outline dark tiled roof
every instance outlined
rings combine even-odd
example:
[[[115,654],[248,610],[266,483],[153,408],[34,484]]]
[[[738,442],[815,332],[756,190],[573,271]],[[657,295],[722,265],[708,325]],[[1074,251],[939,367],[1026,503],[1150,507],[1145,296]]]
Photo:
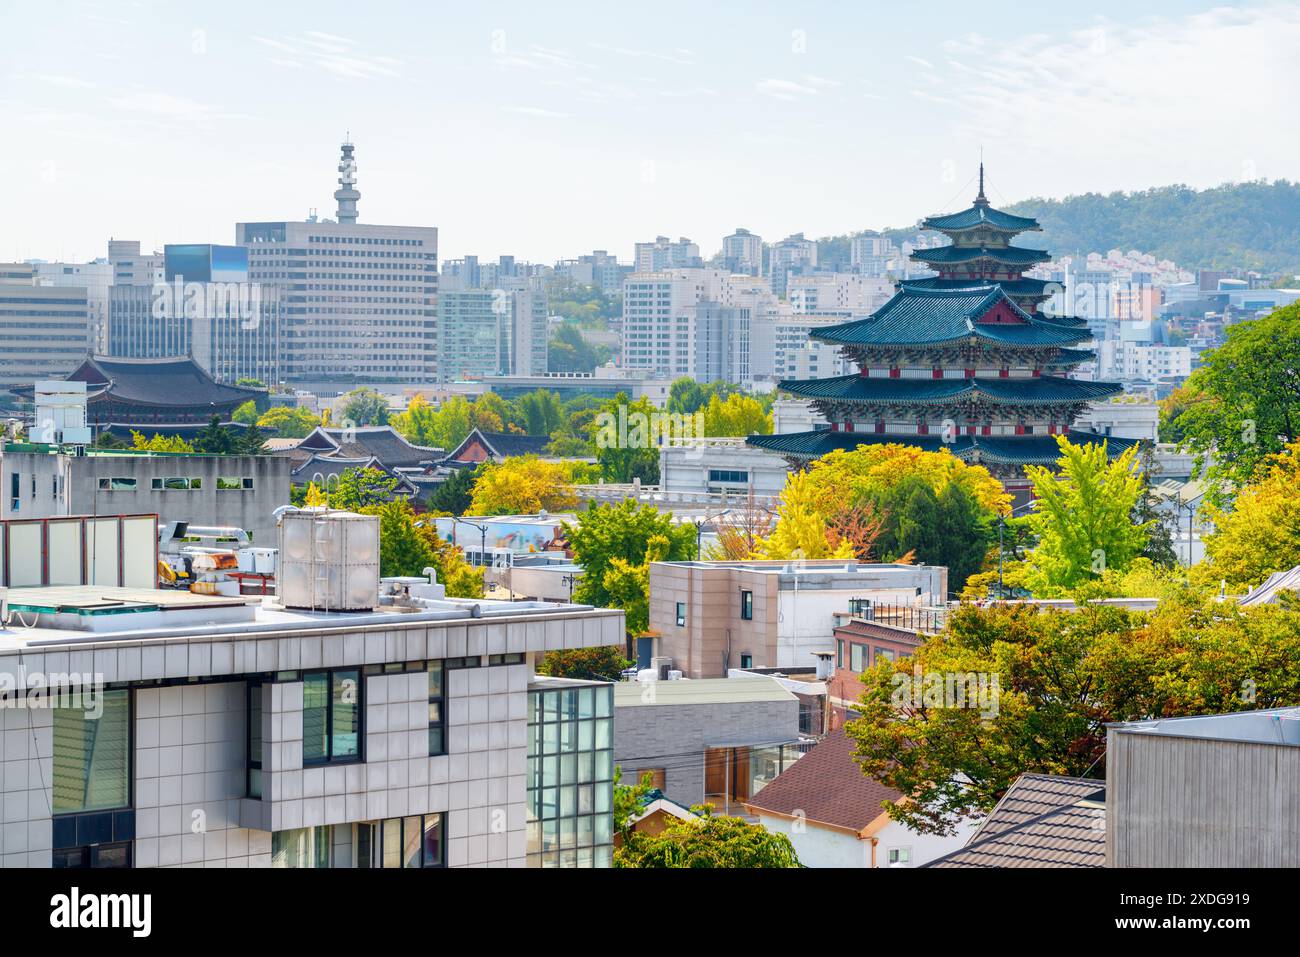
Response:
[[[925,638],[916,632],[908,629],[867,621],[854,619],[834,628],[836,634],[844,633],[849,635],[874,638],[919,646],[924,643]]]
[[[1049,261],[1052,257],[1046,250],[1009,246],[961,246],[949,245],[915,250],[912,254],[911,259],[928,263],[949,265],[971,262],[979,260],[987,260],[1010,266],[1022,266]]]
[[[415,467],[422,463],[443,458],[443,449],[413,445],[403,436],[390,426],[364,426],[348,429],[333,427],[322,427],[305,441],[305,448],[321,448],[320,433],[329,439],[334,454],[349,458],[376,457],[386,468]]]
[[[1012,405],[1090,401],[1122,393],[1123,387],[1116,383],[1086,381],[1053,376],[1009,378],[933,379],[897,379],[851,375],[815,380],[787,380],[779,384],[780,389],[805,398],[867,403],[928,404],[965,395],[981,395],[998,404]]]
[[[1061,456],[1054,436],[1008,436],[1002,437],[961,435],[946,443],[941,435],[910,436],[818,430],[809,432],[748,436],[747,444],[786,456],[804,459],[818,458],[838,449],[850,451],[861,445],[894,443],[933,452],[945,447],[962,459],[1005,464],[1052,464]],[[1071,429],[1066,435],[1074,444],[1107,442],[1108,453],[1115,458],[1138,441]]]
[[[1051,295],[1046,287],[1051,283],[1046,280],[1023,277],[1015,280],[989,280],[989,282],[997,285],[1010,296],[1038,296]],[[937,277],[926,277],[918,279],[902,281],[901,285],[921,289],[950,289],[968,287],[972,280],[960,279],[948,279]]]
[[[1061,367],[1072,366],[1085,361],[1093,361],[1096,357],[1096,353],[1091,350],[1085,350],[1062,348],[1055,357],[1044,364],[1050,367]]]
[[[931,862],[924,866],[950,868],[1035,867],[1101,867],[1105,865],[1105,784],[1100,780],[1033,774],[1026,774],[1018,778],[962,849]]]
[[[89,357],[68,377],[68,381],[84,381],[90,389],[99,385],[103,394],[113,401],[143,405],[186,407],[209,405],[216,407],[233,406],[265,395],[265,391],[226,385],[217,382],[190,357],[154,359],[127,359],[99,356]]]
[[[860,832],[883,813],[883,801],[899,801],[901,793],[865,776],[853,757],[854,743],[841,728],[825,738],[746,803],[751,812],[757,814],[767,811],[782,815],[793,815],[800,811],[808,820]]]
[[[460,461],[465,449],[476,440],[482,442],[489,450],[491,458],[496,459],[515,456],[531,455],[544,455],[550,440],[550,436],[535,436],[511,433],[486,432],[476,428],[445,458],[449,462]]]
[[[1037,221],[1031,218],[1009,214],[980,203],[958,213],[929,217],[922,221],[922,228],[943,231],[961,231],[987,225],[1003,231],[1018,232],[1042,229]]]
[[[814,330],[809,336],[821,341],[846,345],[929,345],[974,338],[1015,345],[1071,345],[1092,337],[1085,328],[1068,328],[1060,321],[1025,312],[995,283],[948,289],[919,289],[906,284],[883,306],[867,318]],[[1015,323],[978,323],[978,319],[1003,302],[1020,321]]]

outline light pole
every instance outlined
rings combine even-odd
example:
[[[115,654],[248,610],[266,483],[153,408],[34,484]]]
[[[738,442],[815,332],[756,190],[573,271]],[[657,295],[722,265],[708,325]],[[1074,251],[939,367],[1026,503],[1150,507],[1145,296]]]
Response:
[[[569,595],[569,603],[572,604],[573,594],[573,589],[577,579],[575,574],[570,573],[562,576],[562,583],[567,584]]]
[[[997,600],[1002,600],[1004,596],[1003,572],[1004,568],[1004,531],[1007,518],[1013,516],[1017,511],[1035,506],[1036,502],[1032,500],[1012,509],[1004,515],[1000,512],[998,517],[999,527],[998,535],[999,539],[998,586]]]

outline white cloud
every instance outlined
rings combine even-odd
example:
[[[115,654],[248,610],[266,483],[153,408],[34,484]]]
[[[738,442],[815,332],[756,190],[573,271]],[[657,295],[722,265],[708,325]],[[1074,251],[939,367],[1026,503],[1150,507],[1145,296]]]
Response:
[[[816,87],[788,80],[772,78],[759,81],[755,87],[758,93],[777,99],[785,101],[792,101],[804,96],[815,95],[819,92]]]
[[[280,66],[311,66],[350,79],[392,78],[400,75],[401,60],[383,54],[368,54],[357,51],[355,40],[319,31],[307,31],[303,36],[275,38],[258,35],[251,37],[255,42],[285,56],[268,56],[268,61]]]
[[[526,106],[509,106],[504,108],[507,112],[511,112],[536,117],[550,119],[559,119],[568,117],[572,114],[538,107]]]

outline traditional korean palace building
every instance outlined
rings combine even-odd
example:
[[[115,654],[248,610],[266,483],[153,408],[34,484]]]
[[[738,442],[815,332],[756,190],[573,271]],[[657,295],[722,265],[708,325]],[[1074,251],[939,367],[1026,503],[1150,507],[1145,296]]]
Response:
[[[902,443],[933,451],[945,447],[964,460],[988,468],[1013,494],[1027,490],[1024,464],[1051,464],[1060,456],[1055,436],[1066,433],[1075,442],[1108,440],[1115,455],[1133,443],[1070,428],[1090,402],[1123,392],[1120,384],[1072,379],[1069,373],[1094,353],[1076,347],[1092,338],[1083,319],[1042,315],[1037,307],[1053,294],[1045,281],[1022,277],[1022,271],[1051,258],[1045,251],[1014,246],[1011,241],[1018,233],[1041,229],[1036,220],[993,210],[984,194],[982,165],[979,193],[970,208],[954,214],[927,218],[921,226],[950,236],[951,245],[917,250],[911,258],[936,270],[938,276],[901,282],[893,298],[868,318],[817,329],[812,338],[837,345],[860,371],[834,378],[781,381],[780,390],[808,400],[832,425],[809,432],[749,436],[748,444],[779,453],[795,466],[837,449],[849,450],[866,443]]]

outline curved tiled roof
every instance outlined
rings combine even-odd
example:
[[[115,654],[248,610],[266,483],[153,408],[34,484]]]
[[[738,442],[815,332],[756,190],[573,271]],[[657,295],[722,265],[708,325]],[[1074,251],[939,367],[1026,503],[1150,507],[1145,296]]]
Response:
[[[920,289],[906,285],[870,317],[812,330],[809,337],[826,342],[847,345],[931,345],[971,338],[978,338],[1011,345],[1071,345],[1092,337],[1086,328],[1070,328],[1055,320],[1027,313],[1013,302],[999,285],[980,284],[956,288]],[[976,321],[1000,303],[1004,303],[1021,322],[1014,324],[981,324]]]
[[[96,387],[114,401],[139,405],[182,407],[236,405],[265,395],[266,391],[220,384],[190,357],[143,359],[129,359],[101,356],[86,357],[78,368],[68,376],[68,381],[83,381],[92,392]]]
[[[1001,464],[1025,464],[1048,465],[1054,463],[1061,455],[1054,435],[1000,436],[978,436],[960,435],[945,443],[942,435],[905,435],[818,430],[809,432],[748,436],[747,445],[794,458],[805,459],[819,458],[835,450],[851,451],[861,445],[897,444],[920,448],[925,451],[936,451],[945,447],[961,458],[968,459],[978,456],[979,461]],[[1071,429],[1066,436],[1076,444],[1106,442],[1109,456],[1119,456],[1138,441]]]
[[[1003,264],[1019,266],[1049,261],[1052,256],[1045,250],[1011,246],[963,246],[949,245],[922,249],[918,249],[913,252],[911,258],[918,261],[935,264],[954,264],[986,259]]]
[[[1006,213],[983,204],[979,203],[957,213],[928,217],[921,222],[922,228],[943,231],[962,231],[983,226],[990,226],[995,229],[1010,232],[1034,231],[1041,230],[1039,223],[1034,219]]]
[[[1096,356],[1095,351],[1078,349],[1062,348],[1055,357],[1044,364],[1048,366],[1066,366],[1094,360]]]
[[[1052,294],[1045,288],[1053,284],[1046,280],[1022,277],[1015,280],[988,280],[989,283],[998,285],[1010,296],[1044,296]],[[971,285],[971,280],[934,277],[926,277],[918,279],[901,281],[900,285],[919,289],[949,289],[965,287]]]
[[[999,404],[1017,405],[1050,402],[1073,402],[1090,401],[1122,393],[1123,387],[1117,383],[1085,381],[1054,376],[1014,378],[924,379],[894,379],[851,375],[815,380],[787,380],[779,384],[780,389],[805,398],[871,403],[928,404],[965,395],[981,395]]]

